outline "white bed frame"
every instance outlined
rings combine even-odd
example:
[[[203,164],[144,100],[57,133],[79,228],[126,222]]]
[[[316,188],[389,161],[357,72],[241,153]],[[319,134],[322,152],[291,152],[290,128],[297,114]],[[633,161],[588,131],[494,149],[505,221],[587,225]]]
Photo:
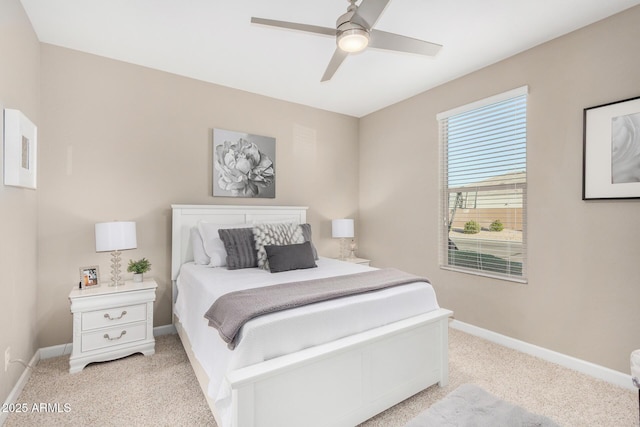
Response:
[[[232,427],[339,426],[354,426],[436,383],[445,386],[448,382],[448,320],[452,312],[443,308],[427,313],[230,372],[227,377],[232,389]],[[306,207],[238,206],[216,205],[172,205],[173,214],[172,247],[172,275],[174,304],[177,296],[176,282],[181,264],[193,259],[190,241],[190,230],[201,220],[219,223],[233,224],[287,220],[306,222]],[[207,394],[209,379],[192,352],[190,342],[178,319],[174,315],[174,323],[217,423],[222,426],[212,400]]]

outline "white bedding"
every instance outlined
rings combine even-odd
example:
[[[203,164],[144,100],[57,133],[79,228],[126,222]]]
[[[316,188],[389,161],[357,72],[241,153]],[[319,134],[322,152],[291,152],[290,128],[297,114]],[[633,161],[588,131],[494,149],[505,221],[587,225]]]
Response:
[[[214,400],[218,416],[227,424],[230,399],[230,390],[224,380],[227,372],[380,326],[439,308],[433,288],[428,284],[416,283],[395,287],[365,294],[342,298],[270,314],[251,320],[241,329],[239,342],[235,350],[229,350],[216,329],[209,327],[204,314],[218,297],[231,291],[266,286],[281,283],[335,276],[372,270],[370,267],[321,257],[317,262],[318,268],[292,271],[274,274],[257,268],[237,270],[228,270],[224,268],[213,268],[187,263],[182,266],[177,280],[178,294],[174,309],[192,345],[193,352],[210,379],[208,394]]]

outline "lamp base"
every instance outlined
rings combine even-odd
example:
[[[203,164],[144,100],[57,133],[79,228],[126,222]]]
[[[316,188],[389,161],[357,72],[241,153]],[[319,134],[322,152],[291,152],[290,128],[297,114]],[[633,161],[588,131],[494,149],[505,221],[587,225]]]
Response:
[[[347,259],[348,252],[348,248],[347,239],[345,238],[340,238],[340,250],[339,257],[338,259],[343,261]]]
[[[352,260],[353,260],[357,258],[355,253],[356,247],[356,245],[353,239],[349,245],[349,254],[347,258],[347,259]]]
[[[121,260],[120,256],[121,252],[117,250],[110,253],[112,257],[111,262],[111,281],[109,286],[118,286],[124,283],[121,279],[120,272]]]

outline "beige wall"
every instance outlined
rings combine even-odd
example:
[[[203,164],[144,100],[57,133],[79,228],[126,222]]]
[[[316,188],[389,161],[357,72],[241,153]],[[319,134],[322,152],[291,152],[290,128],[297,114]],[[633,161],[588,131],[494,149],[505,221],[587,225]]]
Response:
[[[314,240],[321,254],[337,255],[337,243],[330,238],[330,218],[356,215],[358,199],[358,122],[355,118],[310,108],[79,52],[44,44],[42,48],[42,105],[40,182],[38,193],[38,284],[38,344],[46,346],[70,342],[72,338],[72,322],[67,294],[78,281],[78,267],[98,264],[103,279],[109,279],[110,254],[95,252],[94,224],[101,221],[132,220],[137,221],[138,249],[123,252],[123,263],[146,256],[152,263],[152,274],[159,282],[154,320],[155,326],[171,324],[170,239],[171,203],[309,205],[308,219],[314,231]],[[254,199],[212,198],[212,129],[216,127],[276,137],[276,199]],[[304,137],[310,131],[316,138]]]
[[[70,342],[72,330],[67,295],[78,279],[78,266],[99,264],[103,277],[108,279],[109,255],[95,253],[93,227],[96,222],[116,219],[137,220],[139,249],[124,253],[124,259],[147,257],[154,263],[152,273],[160,282],[154,324],[170,324],[170,203],[296,204],[310,206],[309,217],[321,255],[336,255],[337,245],[330,237],[330,218],[360,216],[356,226],[361,255],[372,258],[377,266],[392,265],[432,277],[442,306],[453,309],[457,319],[625,372],[630,350],[640,347],[640,311],[635,306],[640,297],[638,253],[639,229],[633,224],[639,213],[638,201],[588,202],[581,201],[582,108],[640,95],[640,58],[635,54],[640,33],[640,6],[363,118],[356,119],[48,45],[39,45],[18,0],[0,0],[0,56],[12,59],[0,66],[0,105],[23,110],[39,127],[39,182],[37,191],[0,186],[0,265],[2,272],[0,310],[0,357],[10,345],[13,357],[29,360],[36,348]],[[529,284],[523,285],[443,271],[438,268],[438,148],[436,113],[525,84],[529,84]],[[258,200],[211,197],[211,129],[216,127],[274,136],[277,141],[277,199]],[[7,375],[0,368],[0,400],[4,401],[23,369],[14,363]],[[316,135],[312,142],[298,135],[309,130]]]
[[[38,346],[36,340],[36,271],[37,267],[36,248],[36,191],[0,185],[0,270],[2,274],[0,281],[0,402],[4,402],[24,370],[22,365],[13,362],[5,374],[4,367],[4,351],[10,346],[12,359],[30,360]],[[39,125],[39,93],[38,89],[39,67],[39,44],[19,0],[0,0],[0,55],[2,59],[0,67],[0,108],[19,109],[35,123]],[[3,169],[2,149],[0,150],[0,177]],[[0,136],[2,133],[2,117],[0,111]]]
[[[430,276],[436,288],[440,304],[453,310],[459,320],[623,372],[628,373],[630,351],[640,347],[640,262],[640,228],[636,226],[640,212],[640,201],[582,201],[582,114],[584,108],[640,95],[640,57],[637,53],[640,36],[640,6],[461,78],[363,118],[360,123],[360,253],[382,266],[395,266]],[[438,263],[439,148],[436,113],[523,85],[529,85],[528,112],[528,131],[529,283],[525,285],[441,270]]]

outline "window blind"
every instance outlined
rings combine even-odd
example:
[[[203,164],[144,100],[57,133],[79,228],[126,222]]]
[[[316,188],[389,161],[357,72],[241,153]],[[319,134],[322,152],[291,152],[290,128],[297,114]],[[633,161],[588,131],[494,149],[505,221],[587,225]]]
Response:
[[[442,148],[442,216],[441,267],[450,269],[518,281],[526,281],[526,146],[527,142],[526,125],[527,91],[524,87],[438,115]]]

